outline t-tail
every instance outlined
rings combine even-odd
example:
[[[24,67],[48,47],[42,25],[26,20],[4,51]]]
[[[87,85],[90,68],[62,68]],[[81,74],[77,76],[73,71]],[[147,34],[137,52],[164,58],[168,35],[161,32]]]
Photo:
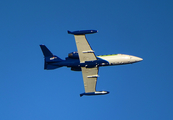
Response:
[[[49,49],[44,45],[40,45],[40,47],[43,53],[44,57],[44,69],[49,70],[55,69],[60,67],[62,66],[55,66],[57,65],[53,64],[61,61],[63,60],[61,59],[55,55],[53,55]]]

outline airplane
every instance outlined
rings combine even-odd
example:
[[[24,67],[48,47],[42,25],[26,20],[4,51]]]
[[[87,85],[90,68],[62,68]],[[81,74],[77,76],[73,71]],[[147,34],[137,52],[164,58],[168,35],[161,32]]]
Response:
[[[53,54],[52,53],[45,45],[40,45],[42,51],[44,56],[44,69],[47,70],[51,70],[65,66],[68,67],[70,67],[72,71],[82,71],[84,87],[85,88],[85,92],[80,94],[80,98],[81,97],[84,95],[90,96],[91,95],[104,95],[109,93],[109,91],[96,91],[96,85],[98,76],[99,78],[98,73],[99,67],[106,66],[119,65],[130,64],[138,62],[143,60],[142,58],[130,55],[123,54],[119,54],[103,55],[96,56],[93,50],[88,42],[86,38],[86,34],[91,34],[99,32],[96,30],[81,30],[77,31],[68,31],[68,34],[70,34],[74,35],[75,40],[78,52],[72,52],[67,55],[69,56],[64,59],[66,60],[64,60]]]

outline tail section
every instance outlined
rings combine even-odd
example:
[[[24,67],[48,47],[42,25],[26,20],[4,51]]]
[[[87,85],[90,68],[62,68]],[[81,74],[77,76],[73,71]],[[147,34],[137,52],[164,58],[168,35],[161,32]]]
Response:
[[[44,45],[40,45],[41,49],[43,53],[44,57],[53,57],[54,56],[48,48]]]
[[[43,53],[44,57],[44,69],[49,70],[58,68],[61,66],[57,66],[54,64],[63,60],[58,57],[52,54],[50,50],[44,45],[40,45],[40,47]]]

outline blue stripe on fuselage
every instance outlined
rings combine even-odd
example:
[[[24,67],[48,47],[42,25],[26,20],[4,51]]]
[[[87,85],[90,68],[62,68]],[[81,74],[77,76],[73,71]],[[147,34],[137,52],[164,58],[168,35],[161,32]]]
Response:
[[[100,58],[97,57],[97,60],[91,61],[85,61],[84,63],[80,63],[79,59],[71,59],[69,58],[65,60],[59,61],[61,62],[52,63],[52,65],[58,66],[62,66],[60,67],[64,66],[76,68],[82,67],[86,67],[91,68],[96,66],[100,67],[98,66],[108,66],[109,64],[109,62]]]

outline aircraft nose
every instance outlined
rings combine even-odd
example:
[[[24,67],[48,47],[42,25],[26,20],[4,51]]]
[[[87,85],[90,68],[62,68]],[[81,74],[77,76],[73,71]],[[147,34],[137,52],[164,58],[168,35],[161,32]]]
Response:
[[[131,62],[138,62],[144,60],[142,58],[134,56],[129,57],[131,58]]]
[[[143,59],[139,57],[136,57],[135,60],[138,61],[142,61]]]

